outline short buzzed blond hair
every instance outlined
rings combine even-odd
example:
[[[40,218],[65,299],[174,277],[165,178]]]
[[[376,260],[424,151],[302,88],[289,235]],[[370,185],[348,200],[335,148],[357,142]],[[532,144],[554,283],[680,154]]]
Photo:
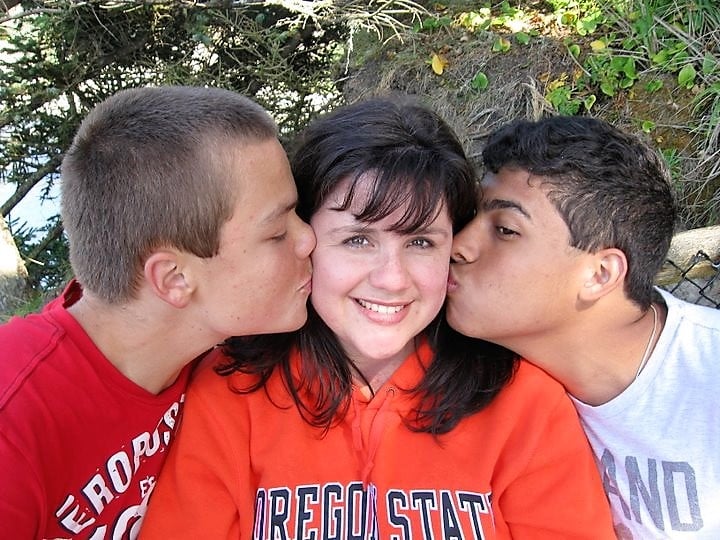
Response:
[[[201,257],[211,257],[218,252],[220,227],[231,217],[236,195],[229,187],[226,154],[231,145],[259,142],[277,137],[276,124],[263,108],[248,98],[231,91],[214,88],[169,86],[132,89],[119,92],[95,107],[82,123],[62,164],[62,218],[70,243],[70,258],[76,277],[85,288],[111,304],[134,297],[144,261],[154,248],[174,247]]]

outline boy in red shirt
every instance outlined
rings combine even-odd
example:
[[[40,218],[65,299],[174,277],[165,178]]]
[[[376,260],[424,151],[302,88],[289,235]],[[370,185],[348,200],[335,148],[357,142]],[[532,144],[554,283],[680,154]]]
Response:
[[[124,90],[97,106],[83,122],[62,164],[62,217],[70,244],[70,256],[76,280],[39,314],[14,319],[0,328],[0,531],[13,540],[56,538],[136,538],[147,502],[173,436],[192,360],[231,335],[289,331],[304,323],[311,272],[309,256],[315,244],[313,231],[294,214],[297,195],[287,158],[279,143],[274,122],[259,105],[231,91],[181,86]]]

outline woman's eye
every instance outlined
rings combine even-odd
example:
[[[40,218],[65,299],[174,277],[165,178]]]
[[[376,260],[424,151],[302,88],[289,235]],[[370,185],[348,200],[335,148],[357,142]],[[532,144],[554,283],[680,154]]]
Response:
[[[359,247],[364,246],[370,244],[367,238],[363,236],[355,236],[350,238],[349,238],[343,242],[346,245],[353,247]]]
[[[434,244],[429,240],[425,238],[416,238],[411,241],[410,245],[422,248],[428,248],[433,246]]]
[[[284,240],[287,236],[287,231],[284,232],[279,234],[271,237],[271,240],[276,241],[280,241]]]

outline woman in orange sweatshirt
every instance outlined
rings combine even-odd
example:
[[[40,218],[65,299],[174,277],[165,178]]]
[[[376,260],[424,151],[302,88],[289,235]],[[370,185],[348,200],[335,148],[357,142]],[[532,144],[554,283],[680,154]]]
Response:
[[[299,195],[298,213],[312,224],[317,239],[308,323],[295,334],[233,339],[207,357],[190,386],[179,433],[154,492],[140,539],[298,539],[533,539],[614,538],[607,502],[588,446],[573,407],[562,388],[542,372],[499,347],[458,335],[446,325],[442,308],[446,292],[452,235],[476,213],[477,177],[454,133],[436,114],[416,104],[378,98],[342,108],[310,125],[292,159]],[[285,242],[282,229],[266,241]]]

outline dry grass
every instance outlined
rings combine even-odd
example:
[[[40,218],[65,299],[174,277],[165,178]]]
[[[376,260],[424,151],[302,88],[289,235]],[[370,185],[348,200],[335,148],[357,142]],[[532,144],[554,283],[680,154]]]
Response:
[[[579,67],[561,41],[550,36],[534,38],[526,47],[515,43],[507,53],[493,53],[491,49],[493,36],[475,33],[470,37],[460,29],[445,28],[432,34],[417,34],[406,36],[401,44],[388,44],[378,54],[352,73],[344,86],[345,99],[353,101],[370,96],[399,92],[417,96],[438,111],[455,129],[474,160],[478,159],[487,135],[501,124],[516,118],[535,119],[556,112],[545,98],[548,81],[566,78],[571,81]],[[645,92],[642,82],[629,91],[598,102],[590,113],[644,137],[659,150],[672,148],[678,195],[683,209],[684,229],[717,223],[720,218],[720,148],[716,131],[714,140],[698,127],[692,93],[675,88],[670,79],[663,90],[652,94]],[[449,63],[442,75],[435,75],[429,64],[432,54],[442,54]],[[490,81],[486,90],[479,91],[472,88],[471,82],[477,71],[483,71]],[[652,120],[657,126],[649,136],[639,128],[644,120]]]

